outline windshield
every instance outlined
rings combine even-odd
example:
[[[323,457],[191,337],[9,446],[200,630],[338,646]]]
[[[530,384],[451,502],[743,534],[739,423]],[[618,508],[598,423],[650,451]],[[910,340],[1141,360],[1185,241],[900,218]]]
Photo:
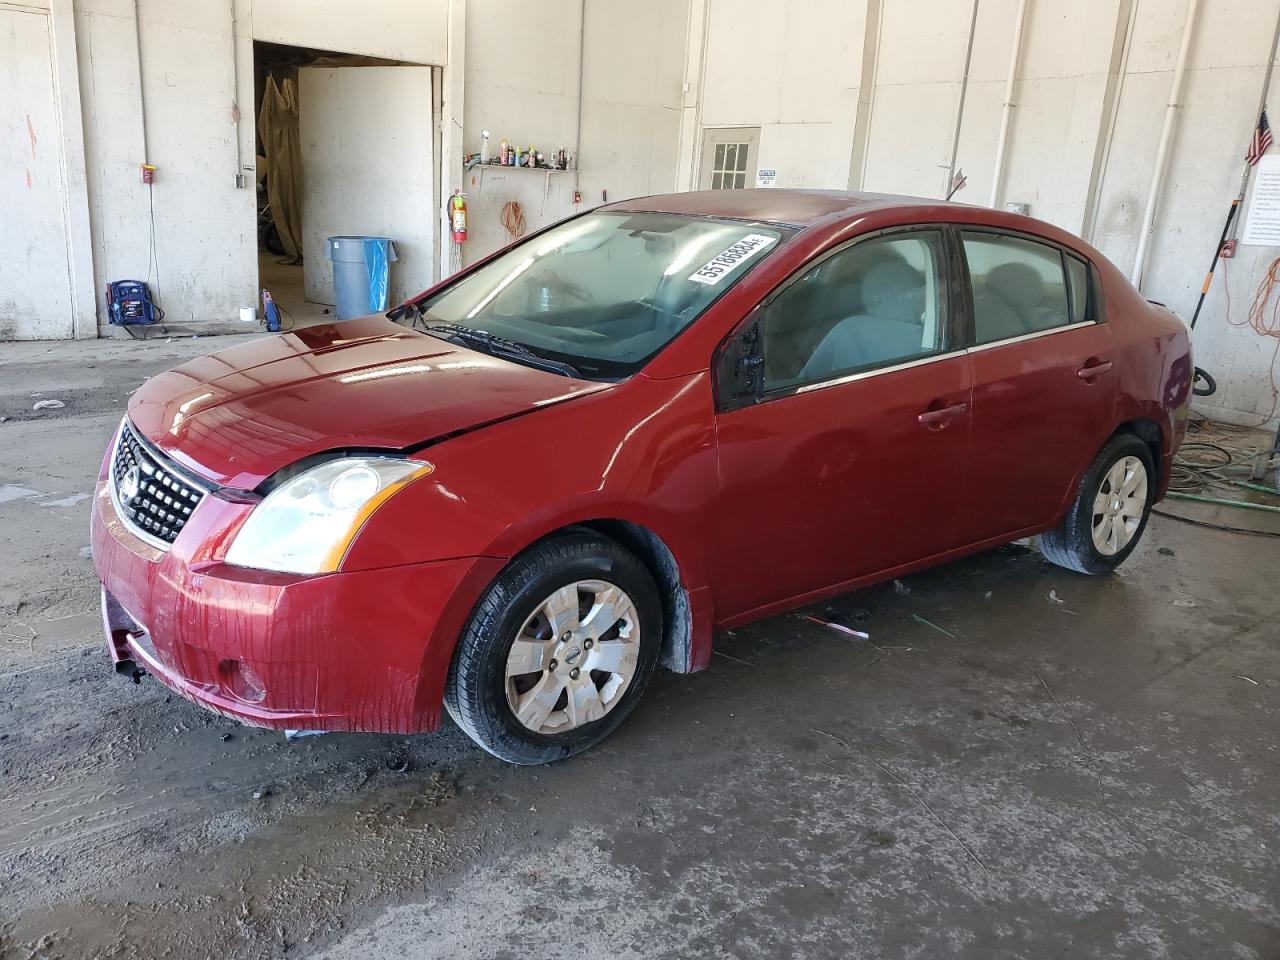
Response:
[[[767,256],[785,235],[777,227],[747,222],[714,220],[654,213],[599,212],[577,217],[516,247],[434,297],[419,303],[425,324],[453,324],[516,342],[541,357],[567,363],[587,378],[611,379],[631,375],[687,327],[721,294]]]

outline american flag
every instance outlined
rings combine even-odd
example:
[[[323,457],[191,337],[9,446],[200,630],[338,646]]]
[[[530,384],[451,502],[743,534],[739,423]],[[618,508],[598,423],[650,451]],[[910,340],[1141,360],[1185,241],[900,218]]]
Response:
[[[1261,114],[1251,140],[1246,157],[1246,162],[1250,165],[1255,165],[1273,142],[1271,130],[1265,108]]]

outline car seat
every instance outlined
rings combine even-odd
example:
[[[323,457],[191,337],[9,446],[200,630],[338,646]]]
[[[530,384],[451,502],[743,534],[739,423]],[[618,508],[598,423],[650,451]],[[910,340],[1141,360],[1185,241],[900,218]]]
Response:
[[[922,320],[926,299],[925,279],[921,273],[900,258],[879,263],[868,271],[862,281],[863,312],[840,321],[826,334],[802,369],[800,376],[806,380],[815,380],[846,370],[921,353],[924,329]]]
[[[994,267],[987,273],[983,287],[985,295],[980,297],[975,293],[975,308],[979,339],[983,341],[999,340],[1038,331],[1053,325],[1042,306],[1045,292],[1045,281],[1033,267],[1021,262],[1006,262]]]
[[[775,383],[796,379],[819,345],[841,321],[865,313],[864,286],[867,276],[879,265],[887,263],[906,265],[906,260],[889,243],[872,243],[829,259],[792,287],[765,318],[766,383]]]

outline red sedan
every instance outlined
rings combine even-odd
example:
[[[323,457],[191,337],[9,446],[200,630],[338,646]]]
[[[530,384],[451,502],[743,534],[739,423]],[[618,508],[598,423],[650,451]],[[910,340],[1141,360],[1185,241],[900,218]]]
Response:
[[[1147,303],[1106,259],[1073,235],[1029,218],[967,206],[867,194],[750,189],[653,197],[604,206],[526,238],[383,316],[298,331],[225,350],[156,377],[137,392],[102,464],[91,535],[111,653],[122,670],[149,673],[193,701],[249,724],[286,729],[418,732],[436,728],[442,705],[479,745],[509,762],[538,763],[569,756],[603,739],[632,711],[656,665],[687,673],[707,666],[715,631],[1033,534],[1048,559],[1087,575],[1112,571],[1136,546],[1185,430],[1192,368],[1186,329],[1166,309]]]

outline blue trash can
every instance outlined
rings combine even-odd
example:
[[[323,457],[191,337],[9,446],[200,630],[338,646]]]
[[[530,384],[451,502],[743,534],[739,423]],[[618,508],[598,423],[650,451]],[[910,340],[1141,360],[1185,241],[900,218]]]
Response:
[[[389,238],[368,236],[336,236],[327,238],[326,257],[332,262],[337,319],[345,320],[388,309],[389,263],[398,260],[394,244]]]

